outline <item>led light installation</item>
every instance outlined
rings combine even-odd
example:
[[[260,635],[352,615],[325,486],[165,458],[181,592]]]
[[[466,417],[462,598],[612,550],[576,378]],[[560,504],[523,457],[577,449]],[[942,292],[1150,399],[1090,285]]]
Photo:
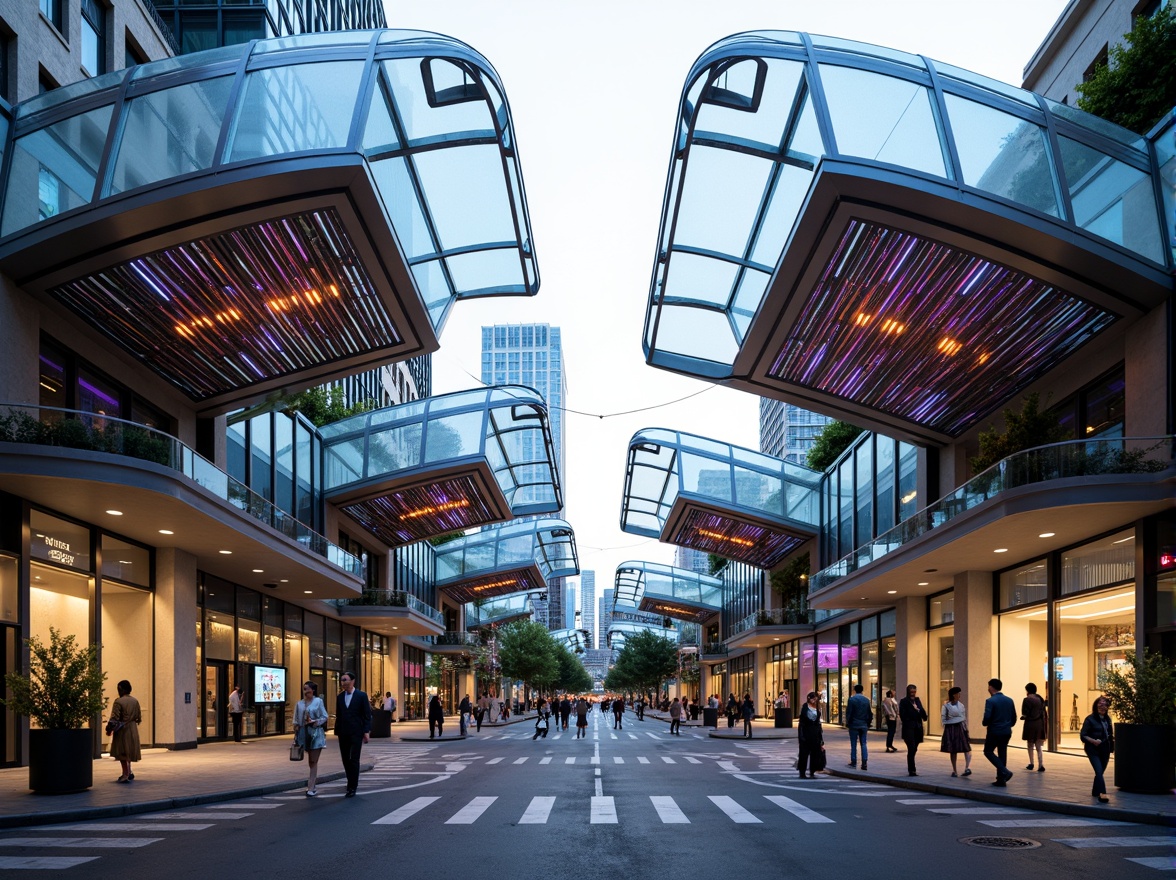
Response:
[[[723,585],[721,579],[694,571],[652,562],[628,561],[617,568],[614,585],[614,608],[629,606],[664,617],[669,616],[692,621],[704,620],[721,610]]]
[[[946,434],[956,435],[992,409],[993,401],[1006,400],[1055,366],[1116,319],[1114,315],[1025,274],[914,234],[851,220],[769,371],[770,376],[893,413]]]
[[[525,568],[507,573],[497,573],[481,578],[476,578],[446,587],[444,592],[458,602],[468,602],[519,593],[544,590],[547,586],[534,576],[533,569]]]
[[[492,510],[481,498],[474,481],[466,476],[412,487],[374,498],[344,506],[344,510],[373,534],[390,546],[398,546],[492,522],[497,519]]]
[[[667,539],[669,543],[692,548],[764,568],[771,568],[808,539],[706,511],[696,509],[688,512],[673,535]]]
[[[196,401],[260,380],[293,373],[402,342],[335,212],[324,208],[239,228],[136,258],[52,289],[50,293]]]

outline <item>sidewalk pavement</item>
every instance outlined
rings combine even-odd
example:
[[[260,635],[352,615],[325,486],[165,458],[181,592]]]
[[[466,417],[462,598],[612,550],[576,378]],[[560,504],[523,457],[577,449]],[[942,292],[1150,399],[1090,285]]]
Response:
[[[36,795],[28,790],[28,768],[0,769],[0,829],[132,815],[300,789],[305,787],[307,764],[288,761],[290,737],[278,736],[247,741],[208,743],[190,750],[145,749],[133,783],[117,785],[118,763],[108,758],[94,762],[94,787],[84,792],[59,796]],[[872,731],[867,740],[870,753],[868,772],[848,767],[849,735],[841,728],[824,728],[829,775],[1033,810],[1176,827],[1176,796],[1127,793],[1113,788],[1113,762],[1107,771],[1110,805],[1098,805],[1089,797],[1092,769],[1083,755],[1047,753],[1045,773],[1025,771],[1025,749],[1011,748],[1010,767],[1015,775],[1005,788],[990,786],[994,773],[979,744],[973,744],[972,776],[951,778],[949,758],[932,738],[922,745],[917,759],[918,777],[907,777],[905,750],[887,755],[884,735]],[[794,751],[795,729],[776,729],[771,721],[755,721],[753,742],[769,742],[791,755]],[[391,739],[373,739],[373,746],[387,743],[428,741],[426,721],[395,723]],[[328,735],[328,746],[321,752],[319,780],[325,782],[343,778],[339,751]],[[702,728],[717,739],[741,739],[742,726],[729,730],[721,720],[719,729]],[[533,720],[527,715],[483,726],[483,736],[501,727]],[[446,719],[453,732],[443,740],[459,740],[457,719]],[[364,771],[372,768],[373,747],[365,750]],[[647,711],[646,721],[669,721]],[[700,728],[696,721],[683,726]]]

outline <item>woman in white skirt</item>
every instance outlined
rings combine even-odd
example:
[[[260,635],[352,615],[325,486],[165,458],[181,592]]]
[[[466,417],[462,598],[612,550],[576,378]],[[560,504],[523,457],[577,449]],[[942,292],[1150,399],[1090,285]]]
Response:
[[[961,687],[952,687],[948,693],[949,698],[941,707],[941,722],[943,730],[941,742],[941,752],[949,753],[952,767],[952,777],[957,777],[957,755],[962,752],[965,758],[965,769],[962,775],[969,776],[972,772],[970,768],[971,750],[966,723],[966,708],[959,698]]]

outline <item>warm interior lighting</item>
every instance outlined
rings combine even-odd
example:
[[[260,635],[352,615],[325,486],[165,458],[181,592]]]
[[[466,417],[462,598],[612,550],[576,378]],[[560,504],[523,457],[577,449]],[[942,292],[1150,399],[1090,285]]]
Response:
[[[457,509],[470,507],[470,502],[467,498],[454,501],[446,502],[417,509],[401,515],[400,520],[402,521],[414,519],[425,516],[433,515]]]
[[[1134,540],[1134,534],[1127,537],[1113,542],[1111,544],[1115,545],[1124,543],[1129,542]]]
[[[314,592],[311,590],[304,590],[304,594],[310,595]]]
[[[698,534],[705,537],[708,537],[742,546],[750,547],[754,546],[754,542],[750,540],[727,536],[720,533],[705,529],[698,529]]]
[[[1054,537],[1056,533],[1052,532],[1047,532],[1039,534],[1039,538],[1045,538]]]
[[[254,573],[264,573],[263,569],[256,568],[251,570]]]
[[[1077,615],[1068,615],[1063,612],[1060,616],[1062,620],[1082,620],[1114,614],[1127,612],[1135,610],[1135,604],[1124,606],[1124,607],[1106,610],[1092,612],[1087,614]]]
[[[886,594],[891,595],[897,594],[897,590],[888,590]]]
[[[912,491],[902,496],[900,500],[903,505],[908,504],[916,498],[917,494],[917,490],[912,490]]]
[[[918,582],[917,585],[920,586],[925,586],[929,585],[929,582]]]
[[[106,514],[114,516],[120,516],[124,515],[122,511],[110,509],[105,511]]]
[[[220,549],[219,554],[224,555],[231,555],[233,551],[227,550],[221,550]]]
[[[482,592],[487,590],[518,585],[518,578],[509,578],[511,579],[500,580],[469,588],[471,592]]]
[[[1008,552],[1008,548],[997,548],[992,552],[997,553],[1003,553]]]
[[[961,343],[948,337],[943,337],[936,348],[942,353],[948,356],[953,356],[963,347]]]
[[[166,535],[173,535],[174,531],[167,529],[159,529],[159,534]]]

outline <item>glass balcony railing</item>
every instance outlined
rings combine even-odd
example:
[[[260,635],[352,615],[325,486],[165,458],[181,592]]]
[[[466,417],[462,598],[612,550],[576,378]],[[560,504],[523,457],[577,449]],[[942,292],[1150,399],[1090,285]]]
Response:
[[[356,598],[335,600],[337,607],[377,607],[404,608],[417,613],[439,624],[443,624],[444,618],[442,613],[413,595],[405,591],[387,590],[364,590],[361,597]]]
[[[779,609],[761,610],[749,615],[737,623],[732,630],[731,636],[737,635],[759,626],[812,625],[815,621],[813,610]]]
[[[702,645],[701,650],[701,655],[722,655],[724,656],[728,654],[728,646],[723,642],[709,642]]]
[[[1009,456],[971,479],[953,492],[908,518],[892,529],[811,576],[809,593],[817,593],[869,563],[882,557],[1006,491],[1023,486],[1068,478],[1117,474],[1157,473],[1173,467],[1174,436],[1159,437],[1069,441],[1035,448]]]
[[[469,632],[448,631],[440,634],[420,637],[421,641],[436,647],[479,647],[483,644],[479,633]]]
[[[278,532],[351,575],[363,577],[362,562],[207,460],[173,436],[146,426],[100,414],[58,408],[16,404],[0,404],[0,441],[77,449],[124,456],[156,464],[180,473],[225,502]]]

